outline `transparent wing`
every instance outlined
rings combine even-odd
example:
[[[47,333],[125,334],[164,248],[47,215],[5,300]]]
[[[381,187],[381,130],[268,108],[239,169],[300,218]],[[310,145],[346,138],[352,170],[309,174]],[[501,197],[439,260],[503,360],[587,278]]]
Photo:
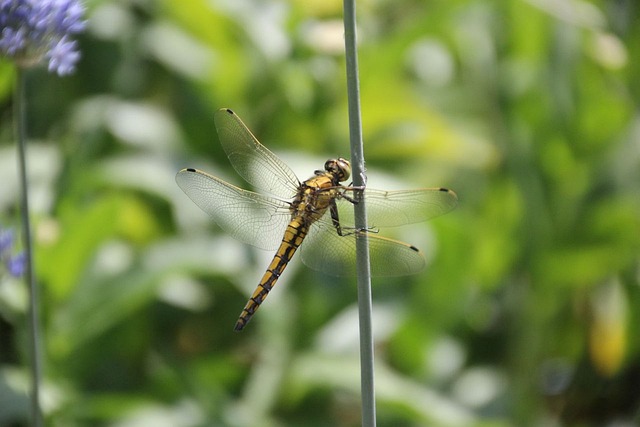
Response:
[[[338,206],[340,223],[347,235],[343,236],[338,235],[331,221],[330,214],[326,214],[311,227],[309,234],[303,243],[300,251],[303,262],[313,269],[337,276],[354,276],[356,267],[355,258],[356,236],[368,239],[369,243],[372,276],[397,276],[413,274],[423,269],[426,262],[423,253],[412,245],[377,235],[371,232],[356,231],[354,227],[354,204],[345,198],[336,200]],[[363,194],[367,205],[368,226],[374,229],[381,227],[390,227],[425,221],[451,211],[457,204],[457,196],[453,191],[442,188],[434,188],[410,190],[386,191],[366,188]],[[357,200],[359,196],[353,191],[346,188],[345,195]]]
[[[214,116],[215,125],[222,145],[231,163],[239,175],[256,188],[287,200],[292,199],[295,195],[300,182],[293,171],[280,159],[273,153],[261,144],[241,120],[232,110],[223,108],[217,111]]]
[[[312,226],[308,236],[302,244],[300,250],[302,261],[311,268],[335,276],[354,276],[356,272],[355,248],[356,244],[356,238],[366,238],[369,242],[371,271],[372,276],[399,276],[415,274],[424,268],[426,261],[422,252],[409,244],[375,235],[367,232],[354,232],[348,235],[340,236],[333,230],[323,225],[318,224],[314,227]]]
[[[176,176],[176,181],[178,185],[193,202],[213,218],[216,223],[226,232],[236,239],[259,248],[270,250],[276,249],[280,243],[287,225],[290,220],[289,203],[239,188],[206,173],[195,169],[183,169]]]
[[[443,188],[428,188],[409,190],[388,191],[366,188],[364,194],[367,211],[368,226],[374,228],[398,226],[425,221],[448,212],[455,208],[458,200],[456,195],[453,191]],[[354,221],[354,204],[344,199],[337,200],[340,222],[345,227],[353,227]],[[345,194],[352,198],[357,199],[357,193],[348,189]]]

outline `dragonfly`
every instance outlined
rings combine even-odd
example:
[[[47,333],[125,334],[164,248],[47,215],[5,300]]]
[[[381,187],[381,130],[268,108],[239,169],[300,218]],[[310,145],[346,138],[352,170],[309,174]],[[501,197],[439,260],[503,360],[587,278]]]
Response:
[[[300,181],[289,166],[261,143],[231,109],[223,108],[214,113],[214,121],[221,144],[236,172],[258,192],[242,189],[203,171],[191,168],[183,169],[176,174],[176,183],[192,201],[205,212],[227,233],[239,241],[267,250],[275,250],[275,255],[241,313],[234,327],[235,331],[243,330],[276,283],[295,253],[299,250],[303,263],[313,269],[335,276],[355,276],[355,247],[357,238],[368,240],[372,276],[399,276],[417,273],[424,268],[426,261],[424,254],[413,245],[381,236],[377,233],[381,227],[392,227],[425,221],[450,211],[457,205],[457,195],[447,188],[429,188],[389,191],[343,185],[350,178],[351,168],[349,161],[343,158],[327,159],[323,170],[316,170],[308,180]],[[362,230],[354,227],[354,205],[362,201],[366,203],[369,228]]]

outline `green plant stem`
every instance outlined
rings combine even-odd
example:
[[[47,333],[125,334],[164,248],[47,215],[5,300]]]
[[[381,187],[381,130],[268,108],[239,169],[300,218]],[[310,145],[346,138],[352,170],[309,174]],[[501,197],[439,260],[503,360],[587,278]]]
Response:
[[[29,327],[31,385],[31,409],[32,427],[42,427],[42,417],[40,404],[41,360],[39,341],[39,303],[38,290],[34,275],[32,241],[29,208],[26,163],[26,71],[18,67],[15,91],[14,116],[15,130],[18,148],[18,158],[21,199],[22,232],[25,255],[25,276],[29,291],[29,306],[28,311]]]
[[[367,238],[357,238],[356,243],[357,284],[360,333],[361,389],[362,409],[362,427],[376,427],[376,418],[374,376],[374,353],[372,323],[372,305],[369,248]],[[360,106],[357,52],[355,0],[344,0],[344,17],[347,85],[350,137],[351,159],[353,182],[354,187],[362,187],[366,184]],[[358,197],[359,202],[355,206],[355,225],[358,230],[367,230],[366,206],[363,199]]]

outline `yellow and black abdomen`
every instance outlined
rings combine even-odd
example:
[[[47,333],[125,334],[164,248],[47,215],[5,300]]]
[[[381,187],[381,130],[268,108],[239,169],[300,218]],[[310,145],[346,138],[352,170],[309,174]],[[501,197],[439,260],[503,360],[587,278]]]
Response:
[[[242,330],[259,307],[275,284],[307,234],[309,228],[298,219],[294,219],[288,225],[281,243],[272,261],[263,276],[253,294],[245,306],[236,324],[234,329],[238,331]]]

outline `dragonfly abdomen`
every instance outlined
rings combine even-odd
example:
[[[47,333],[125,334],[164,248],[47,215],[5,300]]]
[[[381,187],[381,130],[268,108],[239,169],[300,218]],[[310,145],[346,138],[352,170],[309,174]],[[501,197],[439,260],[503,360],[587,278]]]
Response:
[[[259,283],[256,289],[245,306],[234,328],[235,332],[243,329],[260,306],[279,278],[296,251],[306,236],[308,231],[308,227],[298,219],[293,219],[288,225],[281,243],[273,259]]]

